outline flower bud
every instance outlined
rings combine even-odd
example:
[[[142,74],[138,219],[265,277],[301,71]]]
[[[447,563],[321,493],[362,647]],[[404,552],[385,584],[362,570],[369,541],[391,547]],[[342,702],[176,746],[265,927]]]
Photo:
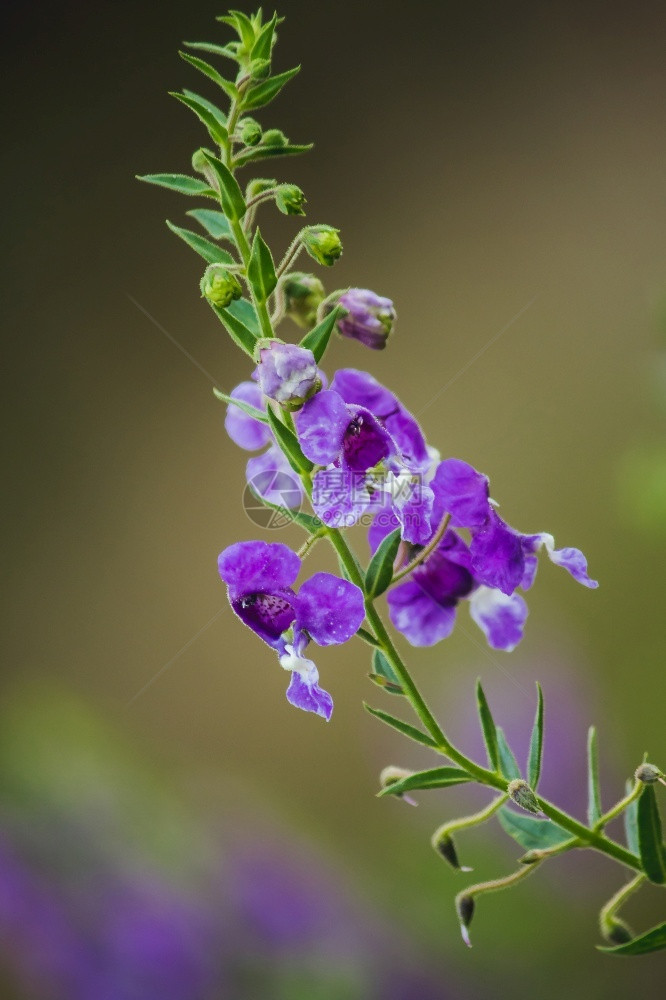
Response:
[[[511,799],[519,806],[527,811],[543,817],[543,814],[540,808],[536,797],[533,791],[527,782],[522,779],[514,779],[508,784],[507,791]]]
[[[276,194],[276,204],[278,208],[283,214],[290,215],[305,215],[303,205],[307,202],[303,192],[298,186],[290,184],[282,184],[278,186]]]
[[[258,343],[258,379],[261,390],[265,395],[290,409],[300,408],[311,396],[318,392],[322,385],[314,356],[310,350],[275,340],[265,340]]]
[[[278,129],[269,129],[264,132],[261,141],[261,145],[267,146],[282,147],[288,145],[288,139],[282,131]]]
[[[238,123],[237,132],[240,139],[246,146],[253,146],[258,144],[262,136],[262,127],[257,121],[250,117],[245,117]]]
[[[392,765],[388,765],[381,770],[379,778],[381,788],[385,789],[413,775],[413,771]],[[416,806],[417,804],[412,797],[407,794],[403,793],[395,797],[398,797],[411,806]]]
[[[298,272],[294,272],[284,276],[282,288],[285,298],[285,313],[298,325],[306,329],[312,328],[316,323],[318,309],[325,296],[325,291],[322,282],[314,275]]]
[[[242,297],[242,288],[237,277],[220,264],[211,264],[206,269],[200,283],[201,294],[213,305],[225,309],[233,300]]]
[[[265,79],[270,75],[271,61],[268,59],[255,59],[250,63],[249,72],[252,80],[261,80]]]
[[[204,174],[211,168],[205,154],[211,152],[203,148],[200,148],[195,151],[192,156],[192,167],[196,172]]]
[[[472,946],[468,931],[468,928],[471,923],[474,914],[475,906],[475,902],[473,897],[464,893],[462,893],[457,896],[455,901],[457,914],[461,925],[461,933],[463,940],[468,947]]]
[[[335,262],[342,255],[343,249],[338,230],[326,225],[307,227],[302,234],[302,240],[306,250],[317,262],[324,266],[332,266]]]
[[[392,330],[396,317],[394,305],[390,299],[379,296],[367,289],[352,288],[341,295],[338,302],[347,312],[337,321],[337,329],[342,336],[355,339],[371,349],[385,349],[387,339]]]
[[[648,763],[643,763],[635,770],[635,779],[645,784],[651,784],[659,781],[663,782],[665,775],[655,766]]]
[[[439,855],[445,859],[454,869],[465,872],[469,872],[473,870],[467,866],[461,866],[458,858],[456,846],[450,834],[444,832],[438,836],[438,830],[432,838],[432,845]]]

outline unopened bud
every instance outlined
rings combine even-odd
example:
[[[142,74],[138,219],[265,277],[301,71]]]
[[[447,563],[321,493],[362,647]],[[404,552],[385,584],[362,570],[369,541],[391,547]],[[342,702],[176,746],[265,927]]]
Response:
[[[339,297],[338,302],[346,311],[337,321],[337,329],[342,336],[357,340],[371,349],[383,349],[386,345],[387,339],[393,328],[397,316],[391,299],[379,296],[369,289],[351,288]]]
[[[310,350],[291,344],[286,344],[276,340],[267,340],[259,343],[257,352],[258,362],[257,376],[262,393],[289,409],[298,409],[321,388],[322,384],[314,356]]]
[[[457,914],[461,925],[461,933],[463,940],[468,947],[472,947],[468,929],[473,917],[475,908],[475,902],[473,897],[464,893],[462,893],[457,896],[455,901]]]
[[[634,775],[636,780],[646,784],[651,784],[659,781],[666,784],[664,774],[654,765],[647,763],[642,763],[636,770]]]
[[[278,129],[269,129],[264,132],[261,141],[261,145],[266,146],[282,147],[288,145],[288,139],[282,131]]]
[[[270,75],[271,61],[266,59],[257,59],[250,62],[249,71],[250,75],[253,80],[263,80]]]
[[[633,939],[634,934],[629,926],[623,921],[618,918],[614,918],[611,924],[606,928],[605,935],[608,941],[616,945],[626,944]]]
[[[303,230],[302,237],[303,244],[310,256],[323,266],[332,266],[335,262],[342,255],[343,249],[338,230],[329,226],[322,225],[309,227]]]
[[[282,184],[277,188],[276,197],[276,204],[278,208],[283,214],[290,215],[305,215],[303,205],[307,202],[303,192],[298,186],[290,184]]]
[[[298,272],[294,272],[284,276],[282,288],[285,298],[285,313],[302,328],[309,329],[316,325],[318,309],[325,296],[325,290],[321,281],[314,275]]]
[[[262,127],[257,121],[250,117],[246,117],[239,122],[237,128],[238,136],[243,143],[248,146],[254,146],[261,140],[262,134]]]
[[[402,768],[392,765],[387,765],[380,773],[380,785],[383,790],[413,775],[413,771]],[[409,805],[416,806],[417,804],[415,800],[405,793],[402,793],[396,797],[400,798]]]
[[[211,264],[206,269],[200,283],[201,294],[213,305],[225,309],[233,300],[242,297],[242,288],[237,277],[220,264]]]
[[[514,779],[508,784],[507,791],[511,799],[519,806],[527,811],[542,817],[544,816],[540,808],[536,797],[533,791],[527,782],[522,779]]]
[[[437,830],[432,838],[432,845],[439,855],[445,859],[454,869],[461,871],[468,872],[473,870],[469,867],[460,865],[455,844],[452,837],[444,831],[441,835]]]

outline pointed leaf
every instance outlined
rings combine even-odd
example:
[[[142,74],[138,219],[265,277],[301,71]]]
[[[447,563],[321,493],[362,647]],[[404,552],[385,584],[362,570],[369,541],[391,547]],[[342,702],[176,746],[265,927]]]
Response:
[[[536,791],[540,777],[543,746],[544,707],[542,690],[540,685],[537,681],[537,708],[530,741],[527,768],[527,780],[532,790]]]
[[[234,242],[233,236],[227,220],[222,212],[210,209],[196,209],[189,210],[186,214],[194,218],[214,239]]]
[[[666,921],[627,942],[616,946],[597,946],[598,950],[609,954],[623,956],[633,956],[646,954],[666,948]]]
[[[368,644],[376,648],[381,646],[381,643],[369,631],[364,628],[360,627],[357,631],[356,636],[362,639]]]
[[[248,265],[247,276],[256,300],[260,302],[265,302],[276,287],[277,281],[273,259],[270,251],[257,228],[253,240],[250,260]]]
[[[254,419],[263,423],[268,424],[268,418],[266,412],[255,407],[241,399],[236,398],[226,394],[214,386],[213,392],[217,399],[229,405],[235,406]]]
[[[259,323],[253,306],[246,298],[240,298],[233,301],[226,311],[238,320],[252,333],[255,338],[259,338],[260,334],[259,327]]]
[[[373,680],[385,689],[388,693],[404,695],[404,691],[398,678],[386,657],[381,650],[376,648],[373,652],[372,663],[372,668],[373,672],[371,676]]]
[[[249,163],[263,159],[297,155],[310,151],[313,147],[312,143],[309,144],[299,145],[290,144],[283,146],[260,145],[244,151],[235,157],[234,164],[239,168]]]
[[[314,467],[312,462],[304,456],[296,435],[282,423],[273,409],[269,407],[267,411],[270,425],[274,435],[292,467],[299,475],[303,472],[310,472]]]
[[[416,742],[434,749],[438,749],[438,745],[428,734],[424,733],[415,727],[383,711],[370,707],[367,703],[363,703],[366,710],[372,715]]]
[[[595,826],[602,814],[602,809],[599,780],[597,736],[595,727],[591,726],[588,731],[587,751],[588,771],[588,795],[587,818],[589,826]]]
[[[207,184],[197,178],[175,173],[163,173],[165,174],[136,175],[137,179],[149,183],[169,189],[185,195],[217,198],[217,193]]]
[[[237,61],[237,54],[232,44],[222,46],[218,44],[207,42],[194,42],[186,41],[182,43],[188,48],[195,50],[202,51]]]
[[[233,175],[225,165],[216,157],[204,151],[205,158],[214,170],[220,184],[220,197],[223,210],[228,219],[232,221],[238,221],[243,218],[246,208],[244,199],[238,183]]]
[[[648,879],[654,883],[663,884],[666,880],[666,860],[664,850],[661,824],[654,785],[646,785],[638,801],[637,819],[639,851],[642,867]]]
[[[207,62],[203,60],[183,52],[178,52],[181,58],[205,75],[220,87],[232,101],[238,97],[238,91],[235,85],[231,82],[227,80],[211,65]]]
[[[274,76],[251,87],[248,91],[244,99],[243,106],[244,110],[251,110],[266,106],[279,94],[282,89],[301,69],[300,65],[289,70]]]
[[[561,827],[551,821],[540,819],[524,814],[519,814],[504,805],[498,812],[498,819],[505,832],[515,840],[526,850],[537,850],[554,847],[570,839],[571,835]]]
[[[166,219],[167,226],[208,263],[233,263],[233,258],[231,254],[198,234],[189,230],[177,226]]]
[[[210,136],[218,145],[224,145],[227,141],[227,133],[226,129],[212,112],[197,100],[186,95],[176,92],[170,92],[170,96],[172,96],[194,112],[207,129]]]
[[[635,855],[639,855],[638,826],[638,802],[634,799],[624,811],[623,818],[626,841],[628,849]],[[633,783],[627,779],[625,787],[627,795],[632,791]]]
[[[249,52],[254,44],[255,34],[254,28],[250,19],[242,11],[236,10],[230,10],[228,15],[217,16],[215,20],[228,24],[236,29],[243,45]]]
[[[341,307],[335,307],[322,321],[304,336],[300,342],[299,346],[311,350],[318,364],[321,360],[327,347],[336,322],[340,313],[344,311]]]
[[[311,535],[317,534],[324,526],[319,519],[299,510],[289,508],[270,502],[255,490],[251,484],[248,484],[250,490],[257,500],[264,506],[275,511],[280,513],[286,520],[290,520],[304,529]]]
[[[496,732],[499,756],[499,764],[500,770],[504,777],[509,781],[521,778],[520,770],[515,757],[507,741],[502,727],[497,727]]]
[[[382,540],[371,560],[365,576],[365,590],[368,597],[372,599],[382,594],[390,585],[393,575],[393,567],[400,541],[401,528],[397,528]]]
[[[207,98],[198,93],[186,88],[182,88],[182,94],[188,98],[194,100],[209,111],[218,122],[220,126],[224,128],[226,133],[227,118],[226,114],[216,105]]]
[[[253,359],[254,355],[254,350],[257,338],[229,309],[225,309],[211,304],[211,307],[223,324],[234,342]]]
[[[441,767],[417,772],[407,777],[387,785],[377,793],[377,797],[383,797],[393,795],[399,795],[412,790],[448,787],[472,781],[471,776],[460,768],[451,766],[449,767]]]
[[[477,680],[476,690],[477,704],[477,709],[480,721],[489,764],[492,770],[499,771],[499,752],[497,738],[496,727],[483,689],[480,680]]]
[[[251,50],[251,57],[252,61],[259,60],[266,60],[270,59],[273,45],[273,38],[278,18],[276,13],[273,18],[261,29],[257,35]]]

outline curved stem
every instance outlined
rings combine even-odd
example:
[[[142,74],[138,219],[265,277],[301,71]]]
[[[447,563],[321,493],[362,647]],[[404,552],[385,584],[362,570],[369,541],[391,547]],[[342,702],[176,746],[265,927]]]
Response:
[[[621,813],[634,801],[639,797],[645,787],[642,782],[636,781],[634,786],[629,794],[622,799],[606,813],[602,815],[592,828],[595,832],[603,829],[606,824]]]
[[[431,540],[406,567],[394,574],[391,581],[391,585],[395,584],[408,575],[432,553],[437,548],[447,529],[451,519],[451,515],[446,513]]]
[[[617,936],[619,931],[622,936],[622,940],[627,940],[634,935],[629,926],[616,915],[627,900],[640,886],[646,879],[645,874],[640,874],[621,887],[602,908],[599,915],[599,925],[602,936],[607,940],[614,943],[618,943]]]

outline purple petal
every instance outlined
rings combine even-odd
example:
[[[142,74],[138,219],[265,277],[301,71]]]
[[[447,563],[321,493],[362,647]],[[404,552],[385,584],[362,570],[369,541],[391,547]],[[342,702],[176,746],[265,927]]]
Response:
[[[255,592],[240,596],[232,602],[232,607],[237,616],[262,639],[274,648],[280,649],[282,635],[292,624],[295,620],[297,612],[296,596],[292,590],[285,588],[268,592]]]
[[[526,602],[519,594],[508,596],[498,590],[482,586],[470,598],[470,615],[484,633],[489,645],[496,650],[512,651],[522,639],[524,626],[528,613]]]
[[[253,490],[269,502],[293,509],[298,509],[302,502],[304,494],[300,480],[294,472],[280,449],[277,445],[272,445],[264,454],[249,459],[246,466],[246,476],[248,484],[252,486]]]
[[[333,701],[329,693],[320,688],[316,681],[305,680],[298,671],[294,670],[291,675],[291,679],[286,694],[287,700],[294,706],[306,711],[313,712],[329,721],[333,710]]]
[[[475,527],[483,525],[489,515],[489,482],[486,476],[478,472],[466,462],[456,459],[449,459],[439,464],[431,484],[437,499],[437,509],[451,514],[451,525],[455,527]]]
[[[316,464],[329,465],[337,459],[342,449],[344,437],[351,420],[350,412],[339,394],[331,390],[323,390],[306,403],[294,416],[299,442],[306,457]]]
[[[412,579],[399,585],[389,592],[387,597],[391,622],[407,639],[413,646],[431,646],[448,636],[454,628],[456,612],[456,600],[437,601]]]
[[[271,433],[269,427],[250,416],[233,404],[228,404],[225,420],[225,428],[230,438],[240,447],[246,450],[258,450],[266,445],[271,439]],[[254,382],[247,381],[241,383],[233,389],[230,395],[233,399],[238,399],[260,409],[264,409],[261,390]]]
[[[314,356],[311,351],[292,344],[286,344],[276,340],[270,342],[260,350],[260,362],[257,370],[259,383],[264,394],[282,404],[300,405],[315,392],[321,385]]]
[[[298,555],[282,543],[270,543],[262,541],[247,541],[236,543],[225,549],[218,558],[218,568],[221,578],[229,587],[230,600],[234,601],[248,594],[276,591],[288,588],[294,583],[300,569],[301,560]]]
[[[560,549],[554,549],[554,537],[546,532],[533,537],[538,541],[538,547],[544,545],[551,561],[567,570],[576,581],[589,588],[594,589],[598,588],[598,581],[592,580],[587,574],[587,560],[579,548],[567,547]]]
[[[329,527],[349,527],[357,523],[362,514],[372,506],[372,499],[366,485],[364,475],[336,467],[320,470],[315,476],[313,482],[312,505],[318,517]]]
[[[356,633],[365,616],[363,593],[357,586],[332,574],[321,572],[315,574],[302,585],[298,594],[297,627],[306,630],[314,641],[322,646],[346,642]]]
[[[408,543],[425,545],[432,535],[431,518],[434,496],[432,489],[419,479],[398,483],[398,487],[393,496],[393,510],[401,525],[401,538]]]
[[[358,405],[366,408],[375,414],[380,420],[385,421],[386,417],[398,408],[399,404],[396,396],[382,385],[371,375],[365,372],[354,369],[341,369],[336,372],[330,387],[337,392],[345,402],[351,405]]]
[[[430,464],[430,456],[425,438],[415,418],[399,404],[400,408],[382,421],[395,442],[402,456],[404,462],[411,470],[425,472]]]
[[[474,586],[475,581],[469,570],[464,564],[464,557],[462,551],[456,551],[453,547],[448,551],[443,547],[439,547],[436,551],[430,554],[425,563],[419,566],[413,571],[412,578],[415,583],[434,600],[440,603],[447,603],[468,595]],[[465,543],[459,540],[463,548]]]
[[[349,469],[358,472],[362,472],[372,468],[390,456],[397,454],[395,444],[390,435],[370,411],[363,407],[348,407],[351,416],[343,438],[342,460]]]
[[[521,536],[501,520],[492,508],[488,519],[482,529],[474,533],[470,547],[473,568],[478,581],[490,587],[498,589],[510,596],[521,583],[525,574],[525,555]]]

